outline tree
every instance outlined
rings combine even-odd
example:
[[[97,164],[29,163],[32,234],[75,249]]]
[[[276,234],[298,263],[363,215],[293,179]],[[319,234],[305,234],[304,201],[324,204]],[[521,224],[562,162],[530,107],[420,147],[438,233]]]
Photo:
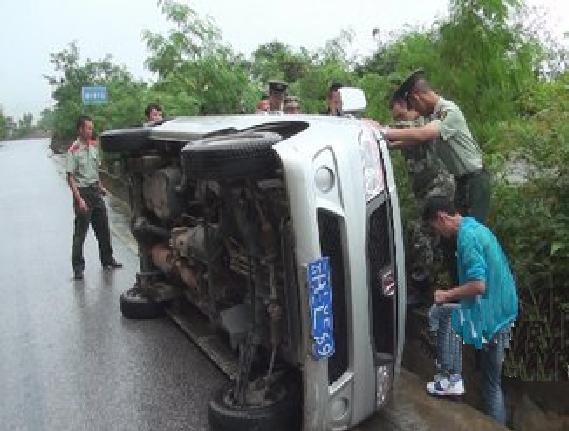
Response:
[[[5,118],[1,105],[0,108],[0,140],[5,139],[7,138],[8,132],[8,124],[6,116]]]
[[[174,26],[166,36],[153,33],[147,30],[142,34],[150,54],[146,64],[149,69],[158,74],[158,80],[151,90],[152,97],[163,105],[167,115],[224,114],[245,111],[252,112],[259,92],[250,80],[247,65],[242,56],[236,54],[227,46],[223,44],[220,31],[210,20],[200,18],[190,7],[168,0],[160,1],[162,11]]]
[[[146,89],[146,84],[134,80],[129,72],[122,66],[118,66],[112,62],[112,58],[109,54],[103,59],[94,61],[87,59],[83,64],[80,60],[79,50],[76,43],[72,42],[68,47],[59,52],[51,54],[51,62],[54,68],[54,74],[45,77],[53,88],[52,96],[56,102],[53,112],[54,140],[69,140],[76,135],[75,123],[79,115],[86,114],[93,117],[97,132],[112,128],[129,126],[142,123]],[[103,105],[83,105],[81,98],[81,87],[93,85],[102,85],[107,87],[109,102]]]
[[[264,84],[273,79],[283,80],[290,84],[295,82],[304,76],[311,64],[311,60],[309,52],[305,49],[301,48],[299,52],[294,52],[290,46],[278,41],[274,41],[259,46],[254,52],[252,56],[251,74],[255,79]]]

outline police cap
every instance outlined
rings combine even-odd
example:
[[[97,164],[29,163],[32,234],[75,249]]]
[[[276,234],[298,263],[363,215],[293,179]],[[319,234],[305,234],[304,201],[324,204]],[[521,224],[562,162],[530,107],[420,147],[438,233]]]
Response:
[[[283,81],[271,80],[273,81],[269,81],[269,93],[284,93],[289,85],[285,82]]]

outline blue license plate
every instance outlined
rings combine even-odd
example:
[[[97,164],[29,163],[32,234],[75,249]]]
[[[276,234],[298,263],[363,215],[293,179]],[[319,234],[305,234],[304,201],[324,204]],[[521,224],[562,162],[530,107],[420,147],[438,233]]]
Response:
[[[317,360],[324,359],[330,357],[334,354],[335,348],[333,333],[332,289],[331,282],[331,271],[329,257],[324,257],[308,264],[307,273],[309,292],[310,315],[312,323],[311,333],[313,342],[312,345],[312,351],[313,357]]]

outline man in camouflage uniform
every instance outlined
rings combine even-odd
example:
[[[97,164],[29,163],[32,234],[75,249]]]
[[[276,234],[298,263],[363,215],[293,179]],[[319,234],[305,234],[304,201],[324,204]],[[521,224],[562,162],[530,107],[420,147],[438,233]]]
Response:
[[[100,158],[97,143],[93,138],[93,121],[87,116],[80,116],[77,122],[78,137],[68,149],[66,163],[67,180],[73,196],[75,217],[72,251],[72,263],[74,274],[74,279],[78,280],[82,279],[85,266],[83,255],[83,246],[90,223],[92,224],[99,246],[99,255],[101,263],[104,269],[113,269],[123,267],[113,257],[109,225],[105,203],[102,197],[106,192],[99,179],[98,169],[100,165]]]
[[[445,196],[452,201],[455,195],[455,184],[454,179],[434,152],[433,142],[421,146],[407,147],[402,147],[402,152],[406,161],[408,172],[411,178],[411,186],[416,199],[417,213],[421,215],[425,203],[431,196]],[[442,252],[439,246],[439,237],[433,234],[419,217],[410,223],[411,241],[411,259],[412,263],[411,278],[416,282],[423,282],[436,275],[437,271],[434,266],[442,263]],[[409,108],[406,100],[400,92],[396,92],[389,103],[395,123],[393,127],[402,128],[419,127],[425,124],[424,118],[417,112]]]

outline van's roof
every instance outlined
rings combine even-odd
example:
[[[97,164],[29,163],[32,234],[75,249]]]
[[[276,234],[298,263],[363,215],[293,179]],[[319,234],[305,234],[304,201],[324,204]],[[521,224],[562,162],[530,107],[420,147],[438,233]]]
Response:
[[[339,125],[343,122],[353,125],[354,119],[350,118],[327,116],[322,115],[288,114],[281,115],[277,114],[251,114],[249,115],[220,115],[185,117],[179,117],[154,125],[128,129],[113,130],[105,132],[101,136],[107,136],[136,133],[145,135],[147,139],[158,140],[183,140],[194,139],[223,130],[232,130],[239,131],[258,127],[274,125],[278,127],[286,127],[287,122],[290,126],[303,124],[302,130],[316,124],[322,125],[331,124]]]

